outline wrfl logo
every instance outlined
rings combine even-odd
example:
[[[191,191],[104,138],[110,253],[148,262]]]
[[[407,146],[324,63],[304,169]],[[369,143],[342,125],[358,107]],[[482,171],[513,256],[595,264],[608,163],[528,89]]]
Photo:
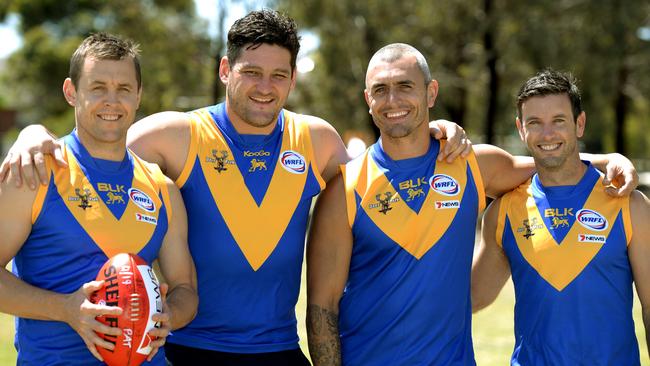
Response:
[[[130,199],[138,206],[144,210],[148,212],[154,212],[156,208],[154,202],[148,195],[141,191],[135,188],[131,188],[128,192]]]
[[[447,196],[456,196],[459,192],[459,185],[457,181],[453,177],[443,174],[437,174],[432,176],[429,182],[430,185],[433,190],[438,193]]]
[[[288,171],[295,174],[303,174],[306,170],[306,163],[304,157],[298,153],[290,150],[282,153],[280,157],[280,161],[282,166]]]
[[[587,209],[580,209],[576,214],[576,220],[585,228],[597,231],[602,231],[608,228],[608,221],[599,213],[593,210]]]

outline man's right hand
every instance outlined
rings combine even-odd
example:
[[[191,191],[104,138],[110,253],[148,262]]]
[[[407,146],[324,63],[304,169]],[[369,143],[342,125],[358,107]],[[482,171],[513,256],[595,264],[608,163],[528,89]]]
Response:
[[[58,165],[66,168],[67,164],[63,157],[61,142],[42,125],[30,125],[22,130],[3,161],[0,167],[0,181],[5,181],[8,177],[10,170],[15,180],[16,187],[20,187],[25,182],[32,190],[37,188],[37,179],[42,184],[47,184],[48,180],[48,173],[46,167],[44,155],[47,154],[53,155]]]
[[[106,341],[96,334],[96,332],[102,333],[108,335],[118,336],[122,334],[122,330],[118,328],[105,325],[98,321],[95,317],[103,315],[118,315],[122,313],[122,309],[118,307],[95,304],[90,301],[90,296],[104,286],[104,281],[92,281],[85,284],[75,292],[67,295],[65,306],[65,317],[64,321],[69,325],[80,335],[90,352],[99,360],[104,361],[96,347],[103,347],[110,350],[114,349],[114,344]]]

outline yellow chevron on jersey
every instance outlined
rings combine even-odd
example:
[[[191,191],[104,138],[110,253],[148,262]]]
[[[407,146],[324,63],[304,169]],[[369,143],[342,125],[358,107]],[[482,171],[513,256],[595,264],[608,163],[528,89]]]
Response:
[[[625,216],[629,217],[629,198],[615,199],[607,195],[603,188],[601,176],[581,209],[595,211],[607,220],[608,224],[604,228],[596,230],[581,224],[576,219],[563,240],[558,244],[544,223],[534,199],[530,180],[526,183],[503,197],[500,205],[497,226],[497,242],[501,247],[506,214],[509,220],[511,229],[521,254],[530,265],[550,284],[560,292],[579,275],[600,250],[608,237],[614,222],[619,212],[623,211],[626,236],[631,237],[631,226]]]
[[[192,113],[192,138],[202,141],[190,145],[199,147],[188,156],[199,156],[201,167],[213,198],[229,229],[251,267],[257,271],[274,250],[284,233],[299,203],[302,194],[296,194],[303,191],[307,180],[312,154],[308,123],[303,120],[296,120],[293,113],[284,110],[285,129],[283,133],[280,155],[285,152],[296,151],[304,157],[305,169],[302,173],[291,172],[281,164],[281,157],[276,163],[269,186],[259,207],[248,190],[243,177],[234,162],[233,154],[224,136],[212,120],[207,108]],[[184,171],[176,184],[182,185],[187,178],[189,171]],[[297,145],[300,140],[305,141],[303,146]],[[186,164],[186,170],[191,170],[191,164]],[[325,184],[320,180],[321,188]]]
[[[367,150],[364,156],[354,160],[341,169],[345,177],[346,201],[349,223],[352,227],[356,213],[355,191],[361,199],[360,205],[377,227],[410,254],[419,259],[431,249],[446,232],[456,215],[458,209],[435,209],[437,203],[449,201],[450,197],[442,194],[433,189],[429,189],[425,200],[419,213],[415,213],[402,199],[383,173]],[[451,177],[458,183],[459,191],[455,196],[459,205],[467,185],[467,174],[468,166],[473,175],[479,195],[479,212],[484,208],[485,197],[481,177],[473,151],[466,159],[458,158],[452,163],[442,162],[437,162],[433,176],[444,175]],[[391,203],[391,214],[387,215],[376,209],[370,208],[376,205],[378,200],[377,196],[384,196],[384,200]],[[444,141],[440,145],[440,152],[444,147]]]
[[[61,168],[48,157],[47,165],[53,172],[53,177],[59,194],[70,212],[101,250],[109,257],[122,252],[138,253],[149,241],[155,230],[162,202],[158,194],[162,196],[167,208],[168,222],[172,214],[167,190],[164,184],[165,178],[157,167],[153,170],[151,165],[141,160],[133,154],[133,179],[132,186],[134,197],[129,199],[125,210],[120,219],[116,219],[110,210],[100,198],[92,185],[88,180],[71,150],[64,145],[63,154],[68,164],[68,168]],[[48,187],[41,185],[38,192],[32,208],[32,222],[38,217]],[[147,205],[135,203],[140,197]]]

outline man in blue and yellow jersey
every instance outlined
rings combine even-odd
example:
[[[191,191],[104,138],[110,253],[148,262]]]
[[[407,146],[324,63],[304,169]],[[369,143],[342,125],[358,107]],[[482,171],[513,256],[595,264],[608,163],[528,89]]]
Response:
[[[342,167],[342,173],[328,185],[317,204],[308,244],[307,264],[308,296],[307,324],[310,353],[316,365],[474,365],[471,334],[470,276],[476,221],[485,203],[485,196],[498,196],[516,187],[532,174],[534,166],[531,158],[515,157],[494,146],[477,144],[468,156],[451,162],[436,160],[445,143],[431,138],[428,132],[429,108],[433,107],[438,93],[438,82],[432,79],[426,60],[419,51],[407,44],[391,44],[377,51],[370,61],[367,71],[365,97],[374,121],[381,133],[380,139],[363,154]]]
[[[166,341],[167,358],[175,365],[309,365],[308,361],[299,348],[295,310],[299,292],[306,230],[311,202],[348,157],[340,137],[332,126],[318,118],[282,109],[296,81],[296,60],[299,44],[295,22],[271,9],[252,12],[235,22],[229,32],[227,56],[221,59],[219,77],[226,86],[226,99],[224,103],[187,113],[165,112],[150,116],[135,124],[129,131],[129,146],[146,160],[157,164],[179,186],[188,212],[189,246],[197,268],[199,303],[197,316],[189,325],[174,332]],[[465,150],[465,144],[449,144],[446,156],[458,155]],[[453,124],[439,126],[450,136],[463,131]]]
[[[34,190],[15,186],[12,176],[0,186],[0,235],[4,239],[0,248],[0,311],[17,316],[15,341],[19,365],[102,365],[96,347],[114,348],[113,344],[94,333],[99,332],[115,336],[123,331],[100,323],[94,317],[121,314],[122,308],[90,303],[90,295],[106,284],[94,280],[103,264],[112,256],[121,252],[135,253],[151,264],[157,258],[168,287],[164,313],[152,316],[151,322],[162,322],[162,326],[149,333],[162,338],[153,343],[154,350],[146,364],[165,365],[164,352],[156,352],[171,329],[183,326],[191,320],[197,308],[196,275],[187,244],[186,215],[179,190],[156,166],[144,162],[126,148],[126,132],[133,121],[142,95],[137,45],[114,36],[100,33],[87,37],[73,54],[70,63],[70,76],[62,83],[65,100],[75,109],[75,129],[63,139],[62,157],[68,167],[60,167],[47,157],[48,182]],[[13,257],[13,274],[4,268]]]
[[[175,365],[307,365],[308,361],[299,348],[295,310],[299,292],[305,237],[311,200],[339,170],[339,165],[349,159],[340,137],[330,124],[316,117],[294,113],[283,108],[296,79],[296,61],[299,45],[295,23],[289,18],[272,10],[252,11],[235,22],[229,31],[227,56],[221,59],[219,77],[226,86],[226,102],[187,113],[163,112],[146,118],[132,127],[129,133],[129,145],[146,160],[159,164],[164,172],[179,186],[188,211],[189,246],[197,267],[199,302],[198,315],[192,322],[169,337],[166,346],[168,359]],[[464,151],[464,145],[447,143],[438,158]],[[448,124],[438,126],[451,137],[458,127]],[[522,182],[532,171],[532,162],[527,171],[516,183]]]
[[[578,153],[578,140],[584,133],[586,122],[579,92],[572,75],[546,70],[527,80],[518,93],[516,125],[521,138],[534,158],[537,172],[530,180],[491,204],[486,211],[478,254],[472,270],[472,296],[474,312],[484,308],[494,300],[511,273],[515,289],[515,344],[511,365],[640,365],[640,357],[632,314],[634,281],[641,304],[646,333],[646,345],[650,343],[650,206],[650,200],[637,190],[628,197],[614,198],[604,193],[601,174],[588,162],[581,160]]]

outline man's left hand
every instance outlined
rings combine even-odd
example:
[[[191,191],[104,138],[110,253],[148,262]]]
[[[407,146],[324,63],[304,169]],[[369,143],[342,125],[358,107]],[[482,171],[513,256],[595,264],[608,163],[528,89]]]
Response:
[[[630,160],[621,154],[615,153],[611,153],[607,155],[609,161],[606,167],[605,177],[603,180],[603,184],[607,186],[606,191],[608,194],[614,197],[620,197],[630,195],[633,190],[639,185],[639,176],[634,166]]]
[[[429,123],[430,134],[437,139],[447,138],[447,142],[444,148],[437,157],[438,162],[446,159],[447,162],[452,162],[459,156],[463,158],[467,157],[472,149],[472,145],[463,128],[457,124],[453,122],[445,120],[434,120]]]

